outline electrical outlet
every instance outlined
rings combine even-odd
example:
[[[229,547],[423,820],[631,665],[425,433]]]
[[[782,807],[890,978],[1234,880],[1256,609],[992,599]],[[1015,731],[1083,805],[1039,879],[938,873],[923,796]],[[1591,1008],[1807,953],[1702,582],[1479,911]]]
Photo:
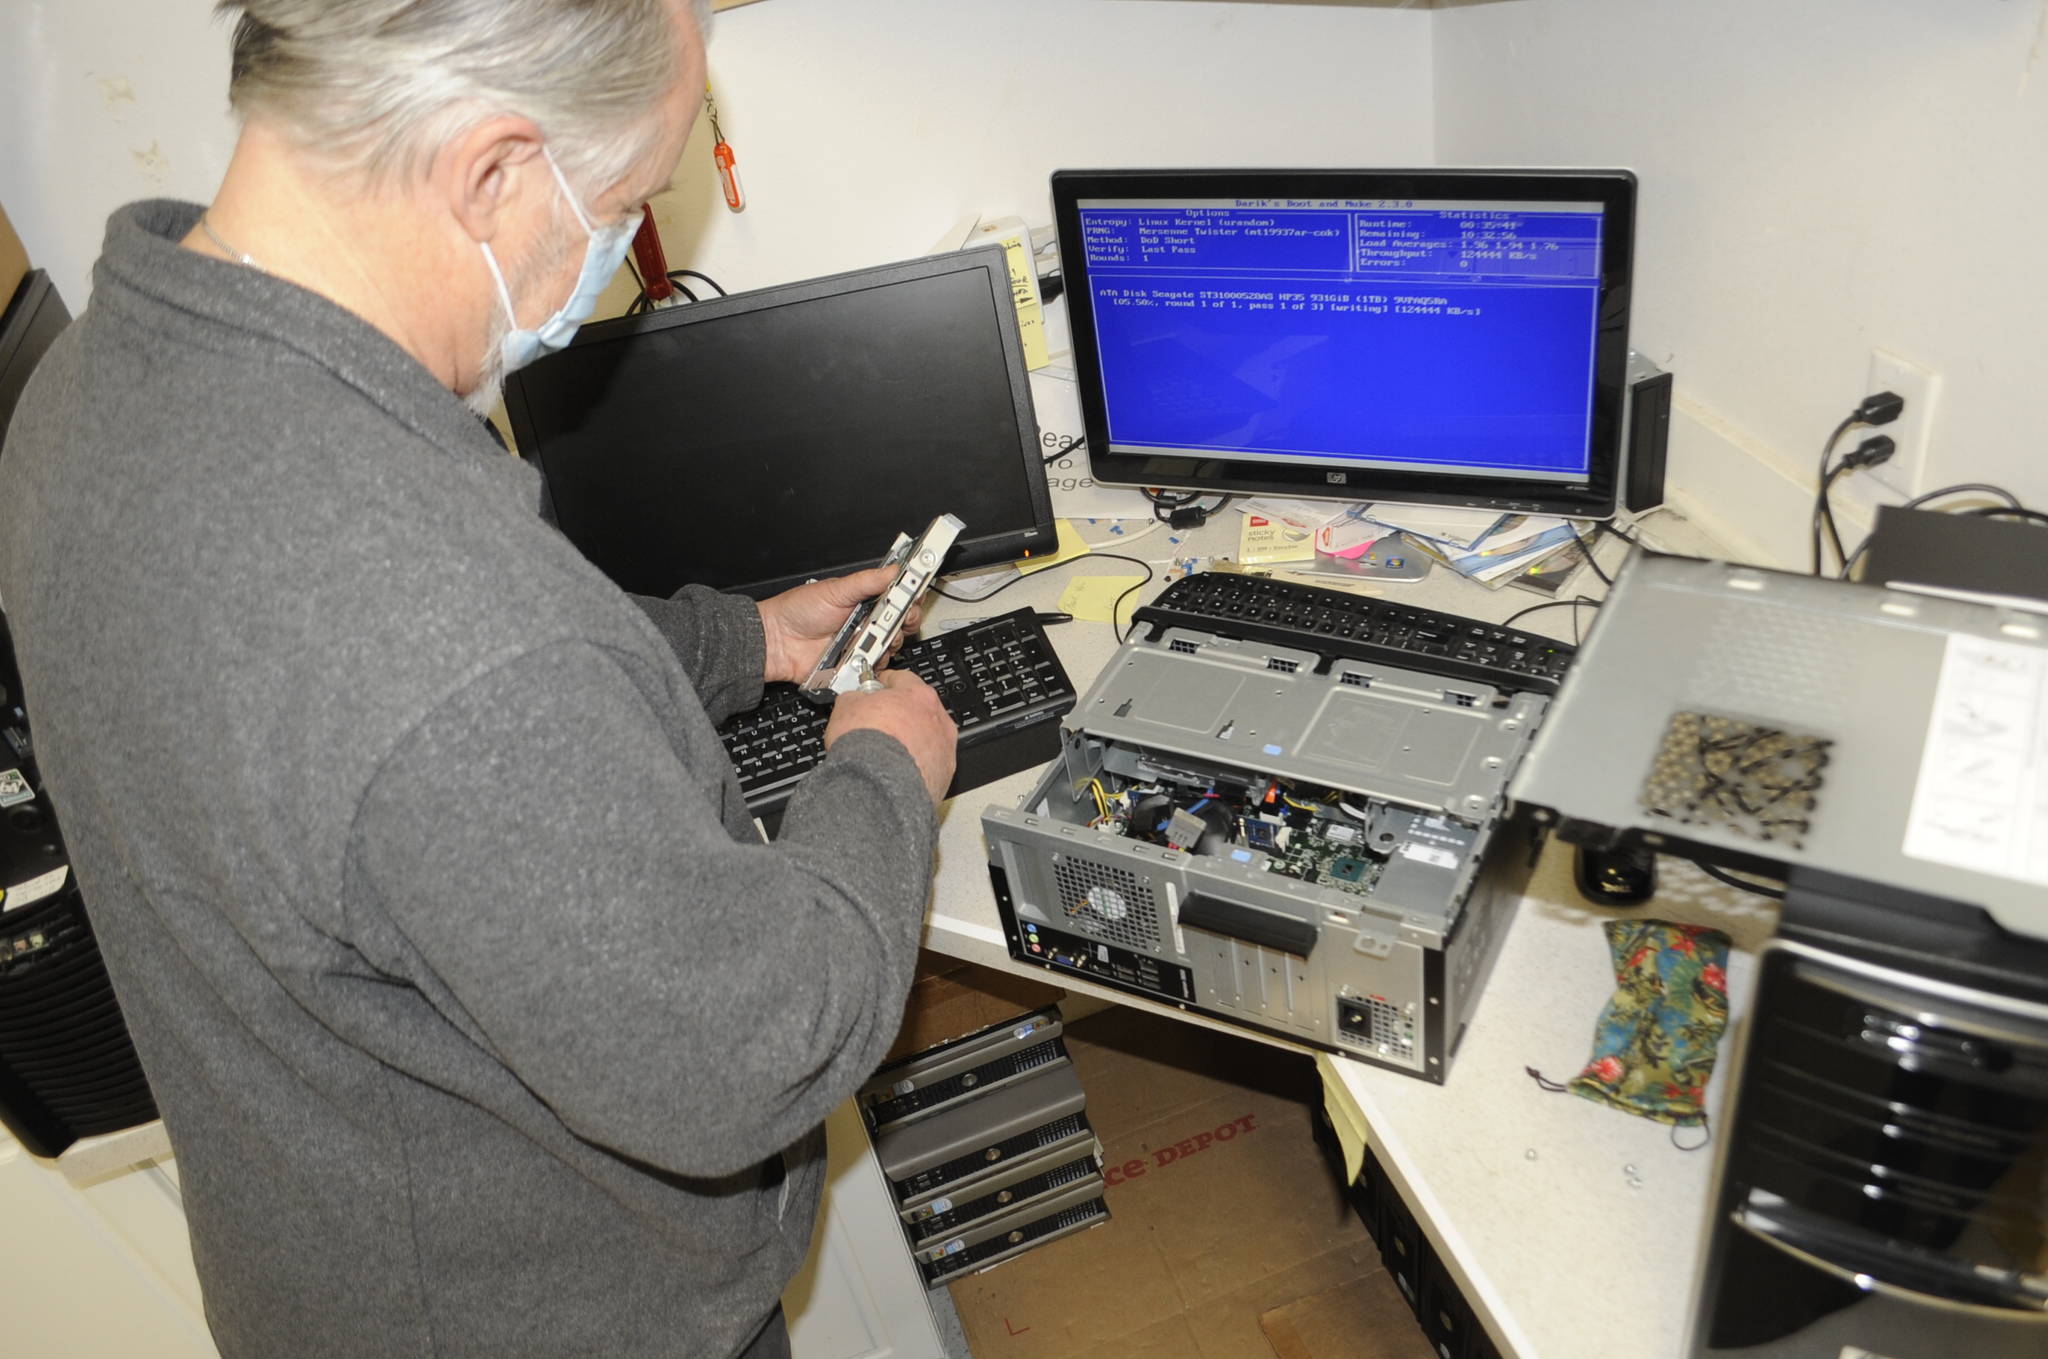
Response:
[[[1864,396],[1890,390],[1905,401],[1901,416],[1889,425],[1871,429],[1859,427],[1844,435],[1837,452],[1845,454],[1871,433],[1890,435],[1897,447],[1889,461],[1843,480],[1869,479],[1908,499],[1930,488],[1926,473],[1933,421],[1941,383],[1939,375],[1909,360],[1883,350],[1873,350]]]

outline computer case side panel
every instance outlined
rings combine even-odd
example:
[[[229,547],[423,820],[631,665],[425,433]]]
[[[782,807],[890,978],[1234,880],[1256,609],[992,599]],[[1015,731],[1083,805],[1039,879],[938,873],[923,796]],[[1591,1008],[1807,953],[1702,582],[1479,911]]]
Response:
[[[1479,877],[1443,951],[1446,962],[1445,1003],[1447,1016],[1445,1066],[1456,1052],[1475,1013],[1547,839],[1547,827],[1531,809],[1517,807],[1494,829]]]

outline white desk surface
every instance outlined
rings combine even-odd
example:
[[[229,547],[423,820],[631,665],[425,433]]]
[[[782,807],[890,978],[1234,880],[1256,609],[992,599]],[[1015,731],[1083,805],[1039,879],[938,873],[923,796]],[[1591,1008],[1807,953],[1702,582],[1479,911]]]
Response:
[[[1595,1020],[1616,985],[1601,924],[1627,914],[1724,928],[1735,942],[1729,969],[1732,1015],[1747,1012],[1757,949],[1776,926],[1776,904],[1723,886],[1685,865],[1662,859],[1659,897],[1631,913],[1590,908],[1575,893],[1569,848],[1552,842],[1539,865],[1444,1086],[1347,1060],[1335,1064],[1368,1125],[1372,1142],[1465,1295],[1505,1353],[1525,1359],[1652,1359],[1679,1354],[1699,1247],[1713,1150],[1682,1151],[1669,1128],[1566,1094],[1542,1092],[1524,1068],[1561,1082],[1576,1074],[1591,1052]],[[1034,769],[952,800],[942,811],[939,873],[925,931],[928,948],[1044,981],[1045,971],[1009,960],[989,885],[978,815],[985,805],[1020,801],[1038,775]],[[1384,598],[1494,621],[1539,600],[1521,589],[1486,590],[1439,568],[1423,583],[1383,585]],[[1053,609],[1066,581],[1077,575],[1138,574],[1123,562],[1084,560],[1047,571],[981,604],[935,603],[932,618],[988,615],[1026,604]],[[1072,622],[1048,629],[1072,681],[1083,691],[1117,647],[1106,625]],[[1227,509],[1213,525],[1174,545],[1163,528],[1121,549],[1145,560],[1231,550],[1238,516]],[[1713,548],[1667,514],[1644,525],[1653,544],[1707,555]],[[1517,626],[1570,639],[1572,610],[1558,608],[1531,615]],[[1145,1001],[1065,976],[1058,983],[1070,990],[1144,1007]],[[1726,1083],[1718,1070],[1707,1095],[1712,1115],[1721,1109]],[[1583,572],[1567,593],[1600,593],[1598,580]],[[1622,553],[1610,539],[1598,558],[1611,574]],[[1256,1038],[1244,1030],[1155,1006],[1180,1018]],[[1107,537],[1101,524],[1080,526],[1091,542]],[[1699,1142],[1699,1129],[1680,1129],[1679,1142]]]

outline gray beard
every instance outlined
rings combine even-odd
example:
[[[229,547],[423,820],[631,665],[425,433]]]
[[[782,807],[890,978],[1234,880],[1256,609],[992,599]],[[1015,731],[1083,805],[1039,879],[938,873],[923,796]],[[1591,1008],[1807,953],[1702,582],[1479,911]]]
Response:
[[[462,398],[466,406],[480,417],[489,418],[501,403],[503,386],[507,375],[503,342],[514,326],[514,321],[500,304],[493,306],[482,360],[473,386]],[[528,257],[509,262],[507,266],[507,286],[516,304],[526,296],[533,276],[542,262],[555,257],[569,247],[572,223],[566,221],[558,202],[546,236]]]
[[[501,307],[494,308],[493,318],[486,335],[483,361],[474,386],[463,398],[465,405],[478,417],[489,418],[500,404],[506,372],[503,343],[511,328],[511,323]]]

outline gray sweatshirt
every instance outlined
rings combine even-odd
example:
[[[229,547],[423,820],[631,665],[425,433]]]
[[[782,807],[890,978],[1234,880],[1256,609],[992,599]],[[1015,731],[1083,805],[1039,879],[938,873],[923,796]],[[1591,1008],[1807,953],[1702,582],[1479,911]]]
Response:
[[[37,371],[0,456],[0,596],[14,624],[30,716],[81,888],[177,1155],[210,1325],[226,1356],[725,1356],[751,1337],[804,1255],[824,1166],[818,1124],[884,1056],[910,981],[935,844],[935,817],[908,752],[881,733],[850,733],[792,801],[776,843],[759,842],[712,724],[759,699],[765,643],[752,602],[691,588],[673,601],[628,599],[537,516],[538,482],[415,360],[357,317],[291,284],[178,248],[199,209],[155,201],[112,218],[89,309]]]

